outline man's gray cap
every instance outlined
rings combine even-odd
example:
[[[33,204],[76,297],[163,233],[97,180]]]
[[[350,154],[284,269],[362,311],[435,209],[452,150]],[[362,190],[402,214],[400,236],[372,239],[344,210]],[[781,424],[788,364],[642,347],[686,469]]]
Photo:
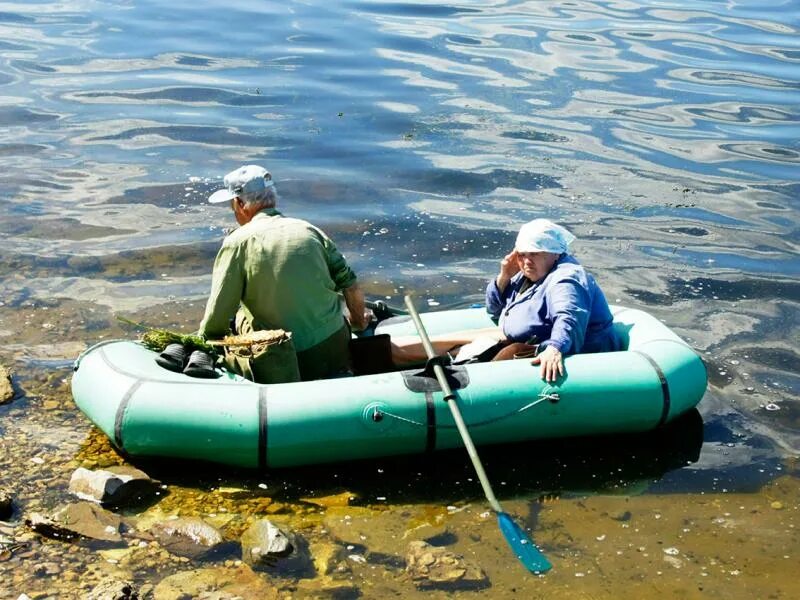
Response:
[[[275,187],[270,172],[259,166],[255,165],[245,165],[225,175],[223,182],[226,188],[217,191],[209,197],[208,202],[213,203],[219,203],[229,201],[237,196],[246,201],[253,197],[259,197],[268,187]]]

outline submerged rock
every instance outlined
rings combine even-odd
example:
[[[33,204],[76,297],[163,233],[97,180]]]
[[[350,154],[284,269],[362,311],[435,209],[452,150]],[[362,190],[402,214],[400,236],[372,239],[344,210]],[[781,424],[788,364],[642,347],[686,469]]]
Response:
[[[294,551],[294,547],[286,534],[267,519],[261,519],[252,524],[244,533],[241,538],[242,550],[242,560],[249,565],[273,564],[275,559],[288,557]]]
[[[441,547],[436,547],[421,541],[414,541],[409,544],[406,560],[407,564],[406,570],[414,584],[421,589],[479,589],[490,586],[488,577],[478,565]]]
[[[249,499],[262,495],[244,487],[222,486],[215,489],[213,492],[227,498],[236,500]]]
[[[351,581],[334,579],[328,576],[309,579],[299,579],[296,585],[296,589],[299,598],[329,599],[348,598],[356,598],[360,596],[360,591],[356,585]]]
[[[120,533],[121,521],[120,517],[93,504],[86,502],[66,505],[50,517],[37,513],[33,513],[26,519],[26,523],[31,529],[44,536],[70,541],[79,538],[86,538],[108,542],[122,542],[122,537]]]
[[[253,572],[251,568],[245,565],[232,569],[220,567],[216,568],[198,569],[174,574],[162,580],[155,588],[152,595],[154,600],[184,600],[188,598],[229,599],[238,598],[242,600],[274,600],[278,598],[278,590],[263,577]]]
[[[139,600],[140,596],[134,587],[132,583],[113,579],[108,579],[95,586],[84,599],[89,600]]]
[[[404,544],[401,540],[406,528],[405,522],[390,511],[354,506],[349,507],[332,507],[327,509],[323,521],[324,528],[328,531],[331,537],[345,546],[349,545],[366,546],[370,552],[376,552],[390,554],[397,551],[398,546]],[[375,534],[380,531],[380,535]]]
[[[199,518],[189,517],[162,521],[155,524],[148,531],[156,538],[163,548],[176,555],[198,559],[206,556],[218,548],[224,541],[220,532],[213,526]]]
[[[324,508],[337,507],[347,507],[360,498],[357,493],[346,491],[339,494],[316,497],[306,497],[300,498],[300,501],[319,506]]]
[[[100,550],[97,550],[97,555],[110,564],[121,565],[130,565],[133,561],[142,556],[142,548],[134,545],[126,546]]]
[[[14,391],[11,378],[11,375],[7,369],[2,365],[0,365],[0,404],[4,404],[11,401],[14,396]]]
[[[112,466],[105,469],[97,470],[91,470],[81,467],[74,471],[70,480],[69,491],[81,499],[99,503],[106,506],[118,506],[138,504],[150,500],[159,492],[160,482],[152,479],[144,472],[129,466]]]
[[[325,576],[335,573],[346,573],[350,571],[349,565],[347,563],[347,552],[344,547],[338,544],[327,542],[319,542],[310,544],[310,550],[315,568],[318,574]]]
[[[300,578],[305,577],[313,577],[315,573],[315,565],[310,551],[308,542],[303,536],[289,532],[287,536],[294,549],[292,553],[287,557],[276,559],[275,568],[272,570],[277,574]]]
[[[310,577],[314,575],[315,568],[307,540],[302,536],[291,532],[285,533],[274,524],[266,519],[262,519],[252,524],[244,533],[241,538],[242,554],[242,560],[254,567],[268,568],[270,572],[284,576],[301,577]]]
[[[11,516],[13,512],[13,499],[11,495],[7,491],[0,489],[0,521],[4,521],[8,520]]]

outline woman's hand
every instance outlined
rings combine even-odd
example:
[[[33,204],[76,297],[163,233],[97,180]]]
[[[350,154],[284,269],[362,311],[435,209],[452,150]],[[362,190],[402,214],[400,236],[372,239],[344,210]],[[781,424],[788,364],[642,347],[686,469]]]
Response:
[[[551,383],[564,374],[562,355],[560,351],[553,346],[546,346],[544,351],[543,351],[531,361],[532,365],[541,364],[541,376],[546,382]]]
[[[515,250],[505,256],[501,261],[500,268],[500,272],[496,279],[496,283],[500,292],[503,292],[513,276],[517,274],[520,270],[518,259],[518,252]]]

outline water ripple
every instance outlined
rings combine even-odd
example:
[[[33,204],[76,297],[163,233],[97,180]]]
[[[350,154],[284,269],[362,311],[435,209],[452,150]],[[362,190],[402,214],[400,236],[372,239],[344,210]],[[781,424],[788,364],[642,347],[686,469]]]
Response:
[[[100,91],[80,92],[66,95],[65,99],[89,103],[107,103],[130,104],[161,103],[241,106],[254,106],[259,107],[281,105],[285,103],[285,98],[268,96],[260,94],[235,93],[220,89],[203,87],[197,85],[189,87],[169,87],[146,90],[138,90],[133,92],[111,91],[104,92]]]

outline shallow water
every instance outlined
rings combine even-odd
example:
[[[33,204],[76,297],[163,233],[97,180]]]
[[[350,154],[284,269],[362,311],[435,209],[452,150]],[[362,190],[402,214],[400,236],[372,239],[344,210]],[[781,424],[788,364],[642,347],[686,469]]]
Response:
[[[72,404],[68,388],[71,361],[85,346],[103,338],[133,336],[114,319],[118,314],[159,326],[191,330],[201,316],[214,254],[232,215],[202,202],[224,173],[241,163],[262,163],[275,174],[284,213],[309,219],[326,230],[350,260],[368,293],[398,304],[408,290],[430,311],[481,302],[484,284],[523,221],[542,215],[564,223],[579,237],[574,252],[601,282],[611,302],[650,310],[691,343],[708,363],[710,384],[697,421],[663,438],[486,449],[487,467],[507,508],[525,522],[556,566],[547,578],[532,578],[510,563],[464,456],[450,452],[435,463],[413,459],[270,473],[265,481],[276,516],[316,541],[338,516],[315,511],[301,498],[351,491],[360,498],[349,516],[368,522],[368,540],[345,540],[370,558],[367,563],[351,562],[352,596],[420,595],[396,567],[418,525],[433,522],[434,540],[480,563],[499,597],[637,597],[662,593],[685,596],[796,597],[800,591],[789,566],[798,560],[797,503],[800,432],[798,329],[800,109],[800,6],[795,2],[465,2],[447,5],[418,2],[120,2],[115,1],[4,3],[0,9],[0,173],[6,193],[0,205],[0,362],[13,369],[19,398],[0,409],[0,474],[19,505],[11,526],[20,536],[22,515],[63,502],[71,469],[121,461]],[[144,585],[191,566],[171,558],[153,569],[145,559],[114,563],[92,548],[35,539],[24,555],[0,563],[0,596],[81,597],[101,573],[117,570]],[[231,536],[264,507],[258,475],[148,464],[171,492],[147,513],[221,515]],[[297,578],[273,572],[274,584],[289,593]],[[214,492],[221,486],[245,488],[235,502]]]

